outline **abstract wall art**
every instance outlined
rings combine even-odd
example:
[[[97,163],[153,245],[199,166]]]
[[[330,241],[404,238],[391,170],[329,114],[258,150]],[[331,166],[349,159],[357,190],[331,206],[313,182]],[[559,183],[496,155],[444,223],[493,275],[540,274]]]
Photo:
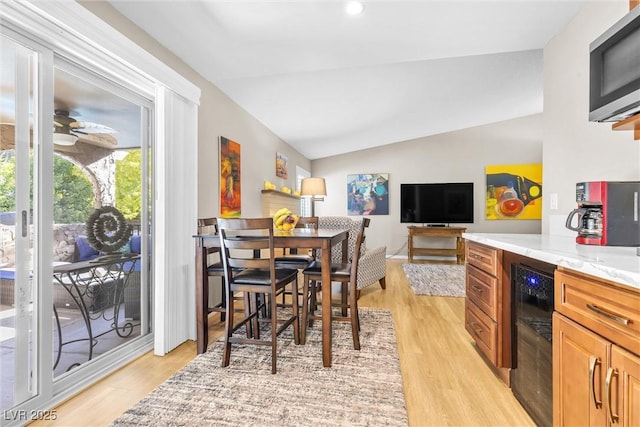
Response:
[[[347,176],[347,207],[348,215],[389,215],[389,173],[376,173],[374,174],[355,174]]]
[[[228,218],[241,217],[241,148],[240,144],[224,137],[220,137],[220,150],[219,154],[220,168],[220,177],[219,181],[220,193],[220,213],[221,217]]]

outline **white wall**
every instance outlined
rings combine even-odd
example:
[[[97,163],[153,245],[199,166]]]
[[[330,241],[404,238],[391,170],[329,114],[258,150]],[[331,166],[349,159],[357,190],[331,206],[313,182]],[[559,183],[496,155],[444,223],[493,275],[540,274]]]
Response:
[[[589,44],[629,11],[629,2],[625,0],[613,1],[596,1],[588,4],[563,32],[550,41],[544,51],[544,111],[543,172],[546,197],[553,193],[558,193],[559,209],[554,211],[548,210],[548,203],[543,204],[543,233],[553,232],[568,214],[575,206],[575,182],[594,180],[640,180],[640,141],[634,141],[632,131],[612,131],[610,123],[588,123],[589,65]]]
[[[278,137],[229,98],[215,86],[203,78],[181,60],[122,15],[106,2],[82,1],[80,4],[125,35],[146,50],[178,72],[201,89],[198,124],[198,217],[210,217],[219,215],[218,156],[218,142],[221,135],[241,144],[242,216],[262,216],[261,193],[265,179],[279,186],[285,185],[295,189],[295,176],[296,164],[310,171],[310,161]],[[289,159],[289,176],[286,181],[275,176],[275,160],[276,152],[284,153]]]
[[[387,245],[387,254],[406,254],[407,224],[400,223],[400,184],[422,182],[474,182],[474,224],[462,225],[474,232],[541,233],[541,220],[485,220],[484,203],[486,187],[485,165],[542,163],[542,115],[535,115],[526,117],[449,133],[402,142],[348,154],[312,161],[312,175],[326,178],[328,195],[323,202],[316,203],[316,213],[320,215],[347,215],[347,196],[346,179],[348,174],[367,173],[389,173],[389,215],[370,216],[372,220],[367,238],[367,246]]]

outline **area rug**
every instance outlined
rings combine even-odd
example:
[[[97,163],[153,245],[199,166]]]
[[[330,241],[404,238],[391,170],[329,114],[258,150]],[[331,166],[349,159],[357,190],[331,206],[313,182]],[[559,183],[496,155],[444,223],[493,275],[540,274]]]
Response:
[[[461,265],[427,264],[403,264],[403,269],[408,279],[409,283],[415,294],[422,295],[465,297],[465,267]]]
[[[210,346],[205,354],[200,355],[115,421],[112,426],[196,426],[210,425],[293,426],[297,425],[326,426],[346,425],[353,426],[407,426],[408,422],[392,317],[390,311],[360,308],[361,330],[361,351],[354,351],[350,323],[334,323],[332,368],[323,368],[322,363],[321,322],[317,321],[307,332],[307,345],[297,345],[293,343],[291,327],[279,337],[276,375],[271,375],[271,351],[269,346],[236,345],[232,347],[230,367],[221,368],[222,341],[218,340]]]

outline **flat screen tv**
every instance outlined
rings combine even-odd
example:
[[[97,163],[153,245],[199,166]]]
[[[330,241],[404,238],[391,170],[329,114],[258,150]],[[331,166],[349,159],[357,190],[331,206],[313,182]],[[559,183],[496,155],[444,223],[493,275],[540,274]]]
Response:
[[[401,192],[400,196],[401,206],[401,223],[416,223],[444,225],[454,223],[474,223],[474,183],[418,183],[416,184],[401,184]]]

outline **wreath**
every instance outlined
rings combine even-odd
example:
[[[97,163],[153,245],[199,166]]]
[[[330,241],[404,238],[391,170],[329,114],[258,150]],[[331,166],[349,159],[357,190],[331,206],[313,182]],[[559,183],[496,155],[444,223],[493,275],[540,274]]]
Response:
[[[109,253],[116,252],[121,248],[125,246],[132,234],[132,229],[127,223],[121,212],[112,206],[104,206],[95,210],[89,217],[86,224],[88,242],[93,248],[101,252]]]

